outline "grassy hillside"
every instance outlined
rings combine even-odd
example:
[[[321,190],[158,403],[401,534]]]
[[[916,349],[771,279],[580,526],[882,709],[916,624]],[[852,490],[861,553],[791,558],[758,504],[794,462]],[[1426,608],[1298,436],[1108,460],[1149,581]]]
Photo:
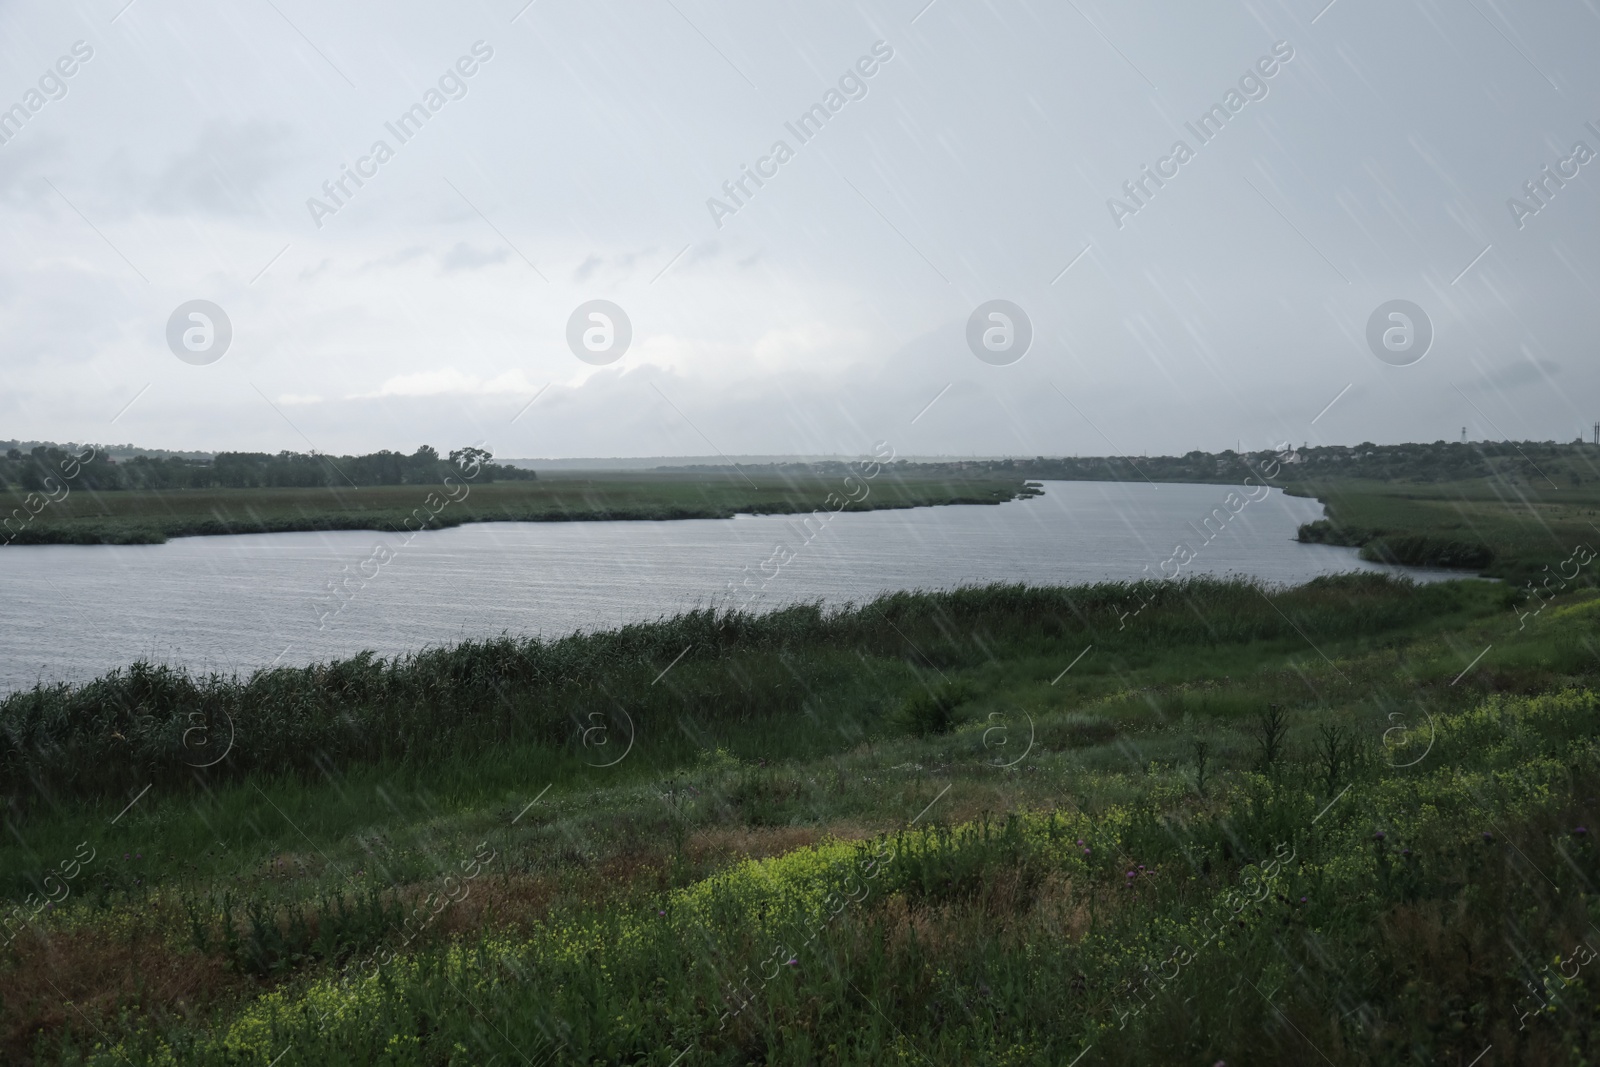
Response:
[[[962,472],[908,473],[876,463],[850,468],[752,471],[712,470],[690,473],[550,473],[534,481],[475,484],[465,477],[434,485],[327,486],[281,489],[182,489],[95,491],[67,489],[56,503],[19,490],[0,490],[0,516],[14,517],[6,529],[12,543],[156,543],[179,536],[349,529],[401,530],[489,521],[655,520],[729,517],[738,513],[797,513],[825,507],[855,510],[1001,502],[1031,493],[1020,476]]]
[[[557,642],[478,642],[409,658],[198,680],[140,667],[80,689],[33,690],[0,703],[8,811],[0,880],[26,913],[0,954],[0,1059],[11,1062],[342,1064],[737,1063],[1460,1063],[1583,1063],[1596,1056],[1591,943],[1600,947],[1600,860],[1589,832],[1600,816],[1600,598],[1568,593],[1531,617],[1513,588],[1474,581],[1415,587],[1368,574],[1280,590],[1220,581],[895,595],[838,615],[800,607],[760,617],[701,615]]]

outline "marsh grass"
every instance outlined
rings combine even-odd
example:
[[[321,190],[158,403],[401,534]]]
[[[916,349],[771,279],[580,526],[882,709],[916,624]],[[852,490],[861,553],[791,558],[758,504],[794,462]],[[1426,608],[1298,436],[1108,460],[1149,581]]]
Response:
[[[1248,582],[1197,578],[1139,589],[1122,582],[1054,590],[998,585],[938,594],[894,593],[861,607],[828,612],[815,603],[759,615],[701,610],[654,623],[545,641],[507,637],[459,644],[387,660],[368,653],[334,663],[260,671],[248,677],[204,676],[142,662],[83,685],[38,686],[0,699],[0,793],[16,808],[51,800],[125,797],[151,783],[160,790],[208,788],[252,775],[323,776],[356,764],[436,762],[501,746],[534,745],[575,750],[595,718],[618,724],[622,712],[642,730],[667,733],[674,724],[799,723],[825,705],[845,708],[863,730],[910,693],[922,673],[992,667],[994,658],[1038,660],[1040,675],[1068,648],[1093,642],[1101,651],[1091,672],[1160,666],[1154,680],[1215,678],[1206,650],[1224,646],[1256,646],[1264,659],[1304,645],[1307,632],[1326,642],[1369,639],[1461,613],[1482,613],[1507,595],[1503,589],[1452,585],[1414,587],[1369,574],[1276,591]],[[1155,717],[1250,714],[1254,707],[1230,691],[1198,687],[1125,697],[1122,712],[1137,716],[1141,701]],[[201,771],[183,739],[198,725],[210,739],[232,734],[232,751],[221,764]],[[1109,625],[1136,594],[1149,602],[1136,625],[1122,630]],[[928,724],[945,723],[944,699],[932,693]],[[654,680],[680,653],[683,657],[659,686]],[[1574,644],[1569,657],[1576,663],[1590,652]]]
[[[7,530],[11,544],[158,544],[172,537],[347,530],[400,533],[421,528],[438,529],[479,522],[652,521],[729,518],[737,514],[806,514],[828,505],[828,494],[852,492],[842,484],[849,473],[842,465],[836,470],[755,471],[751,476],[728,470],[687,472],[544,473],[535,481],[468,484],[458,477],[447,492],[443,483],[351,486],[347,484],[290,488],[76,491],[38,511],[37,518]],[[890,465],[870,481],[870,494],[844,506],[852,511],[932,506],[997,504],[1033,494],[1019,477],[1003,472],[909,471]],[[27,491],[0,486],[0,514],[28,516],[38,509],[24,506]]]
[[[1383,562],[1456,568],[1493,575],[1519,587],[1551,576],[1578,544],[1600,549],[1593,524],[1600,509],[1600,493],[1591,477],[1561,479],[1559,485],[1530,470],[1525,477],[1494,476],[1430,482],[1366,480],[1324,475],[1299,476],[1287,491],[1320,499],[1326,506],[1328,518],[1302,525],[1299,536],[1302,541],[1359,546],[1363,558]],[[1600,585],[1600,573],[1591,565],[1572,574],[1572,588]]]

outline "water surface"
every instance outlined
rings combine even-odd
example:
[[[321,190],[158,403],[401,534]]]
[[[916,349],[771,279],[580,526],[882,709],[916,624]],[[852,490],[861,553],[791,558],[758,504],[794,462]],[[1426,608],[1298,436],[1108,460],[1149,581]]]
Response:
[[[402,547],[400,535],[353,531],[181,538],[156,546],[8,546],[0,550],[0,692],[51,680],[84,680],[142,658],[203,671],[243,672],[276,663],[299,665],[371,649],[390,655],[498,633],[555,635],[646,620],[723,600],[731,583],[750,575],[752,588],[765,585],[756,606],[820,600],[838,604],[887,591],[993,582],[1078,583],[1158,575],[1180,542],[1197,553],[1181,572],[1248,575],[1276,583],[1300,583],[1329,572],[1392,570],[1428,580],[1457,574],[1384,567],[1358,560],[1352,549],[1296,543],[1297,525],[1323,516],[1319,502],[1274,492],[1223,522],[1213,517],[1209,544],[1202,523],[1235,490],[1227,486],[1047,481],[1045,496],[996,506],[960,506],[843,514],[809,532],[795,515],[655,522],[485,523],[423,533]],[[346,601],[330,597],[326,586],[348,574]]]

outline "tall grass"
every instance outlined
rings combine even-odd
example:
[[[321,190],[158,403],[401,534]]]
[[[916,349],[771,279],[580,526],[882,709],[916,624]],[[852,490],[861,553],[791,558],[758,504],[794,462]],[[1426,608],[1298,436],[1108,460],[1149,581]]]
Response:
[[[548,640],[504,636],[387,659],[369,653],[312,667],[263,669],[249,676],[196,675],[142,661],[82,685],[38,686],[0,699],[0,795],[22,810],[35,800],[124,796],[151,783],[163,788],[199,787],[256,774],[317,774],[358,763],[435,761],[448,754],[523,743],[572,748],[591,725],[655,727],[687,720],[718,723],[793,720],[847,688],[862,714],[873,718],[915,686],[942,682],[943,671],[988,663],[1000,649],[1008,656],[1056,656],[1092,642],[1102,653],[1144,663],[1181,647],[1202,649],[1227,644],[1364,638],[1483,606],[1506,591],[1460,585],[1419,586],[1378,575],[1350,575],[1277,591],[1250,581],[1197,577],[1178,582],[1054,587],[995,585],[935,593],[898,593],[832,612],[815,603],[759,614],[702,610],[651,623]],[[861,669],[863,660],[903,666],[880,678]],[[214,766],[198,768],[226,748],[227,756]]]

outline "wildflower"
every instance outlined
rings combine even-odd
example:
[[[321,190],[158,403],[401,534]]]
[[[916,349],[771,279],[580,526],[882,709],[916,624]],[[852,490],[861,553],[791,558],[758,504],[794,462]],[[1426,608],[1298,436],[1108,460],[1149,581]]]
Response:
[[[130,854],[125,852],[124,857],[125,861],[126,860],[130,858]]]
[[[1386,835],[1383,831],[1377,831],[1374,836],[1374,840],[1380,841],[1384,840]]]
[[[1580,826],[1575,828],[1574,833],[1578,836],[1584,836],[1587,832],[1586,827]]]
[[[1305,896],[1300,897],[1300,903],[1305,904],[1308,898]]]
[[[1081,839],[1077,839],[1077,845],[1081,847],[1085,845],[1084,839],[1079,838]]]
[[[1481,834],[1486,843],[1493,841],[1493,835],[1489,832],[1486,831]]]
[[[1126,878],[1132,879],[1135,875],[1134,871],[1131,870],[1126,873]]]
[[[1407,857],[1411,855],[1411,850],[1408,848],[1402,850],[1402,856],[1407,856]]]

